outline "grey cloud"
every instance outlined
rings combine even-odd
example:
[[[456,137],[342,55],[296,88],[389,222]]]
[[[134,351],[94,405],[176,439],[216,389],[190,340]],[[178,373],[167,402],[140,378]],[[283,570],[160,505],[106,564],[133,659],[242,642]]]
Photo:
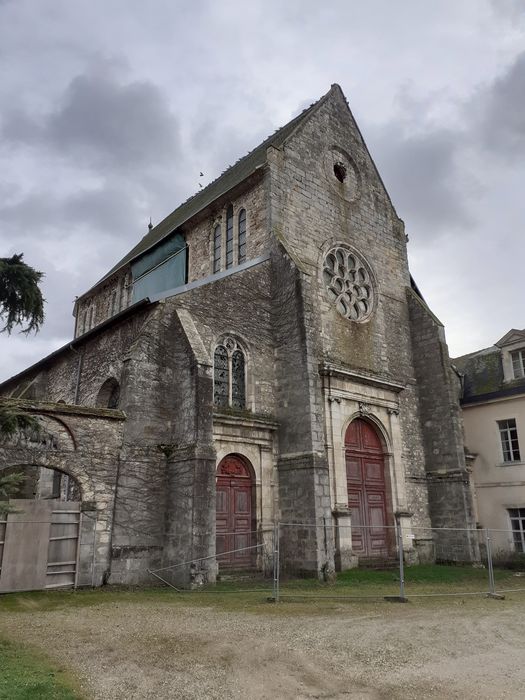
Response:
[[[470,223],[471,217],[465,200],[464,181],[466,175],[461,171],[458,161],[461,145],[461,135],[451,130],[436,129],[415,133],[405,125],[393,121],[389,126],[373,132],[369,140],[380,172],[400,216],[409,220],[416,226],[418,236],[434,236],[450,227]]]
[[[120,236],[136,228],[139,216],[138,209],[130,192],[105,186],[103,189],[85,190],[69,196],[52,196],[48,194],[31,194],[15,204],[0,206],[0,222],[8,226],[3,230],[11,230],[11,236],[34,236],[43,231],[52,231],[54,237],[67,237],[72,227],[78,226],[90,229],[94,233],[102,232],[110,236]]]
[[[71,221],[81,222],[92,226],[112,237],[119,237],[128,236],[137,229],[141,215],[141,205],[133,195],[133,190],[116,189],[111,187],[106,187],[96,190],[86,191],[68,198],[63,205],[63,216]]]
[[[32,118],[20,110],[8,112],[3,125],[3,138],[15,142],[45,146],[64,156],[72,158],[78,166],[85,165],[123,170],[134,168],[150,167],[160,162],[164,164],[178,157],[180,150],[178,124],[162,91],[150,81],[122,83],[110,69],[105,75],[100,69],[91,73],[75,77],[69,84],[57,109],[39,120]]]
[[[483,173],[474,173],[470,163],[486,161],[488,156],[507,159],[522,159],[525,151],[525,52],[522,52],[504,73],[490,83],[480,86],[472,97],[465,99],[458,107],[458,114],[462,122],[461,126],[439,127],[434,125],[428,111],[430,104],[428,97],[423,100],[416,98],[404,87],[398,94],[399,116],[384,127],[373,129],[369,140],[379,168],[400,215],[415,225],[419,237],[431,238],[445,231],[472,225],[476,222],[471,201],[489,186]]]
[[[502,16],[508,18],[511,22],[524,21],[525,19],[525,13],[523,0],[490,0],[490,5],[494,14],[498,17]]]
[[[512,158],[518,157],[522,159],[525,152],[525,52],[522,52],[506,72],[489,85],[481,88],[468,107],[477,117],[477,124],[480,138],[485,148],[502,156]]]

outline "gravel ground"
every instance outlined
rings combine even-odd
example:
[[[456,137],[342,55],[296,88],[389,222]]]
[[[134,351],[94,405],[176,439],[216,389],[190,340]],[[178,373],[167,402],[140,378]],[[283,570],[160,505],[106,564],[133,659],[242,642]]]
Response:
[[[280,614],[233,611],[161,601],[105,603],[91,607],[0,614],[1,633],[44,649],[50,656],[80,676],[87,696],[101,700],[154,698],[215,699],[275,699],[348,698],[352,700],[480,698],[521,698],[525,696],[525,655],[523,633],[525,618],[525,596],[512,601],[501,601],[449,599],[426,605],[383,604],[366,607],[345,604],[322,612],[312,606],[311,615],[292,603],[282,603]]]

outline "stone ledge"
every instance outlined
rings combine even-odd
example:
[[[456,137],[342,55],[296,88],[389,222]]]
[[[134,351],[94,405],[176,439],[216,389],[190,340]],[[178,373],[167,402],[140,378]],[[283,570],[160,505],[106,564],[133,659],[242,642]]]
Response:
[[[250,414],[248,411],[230,412],[214,410],[213,415],[213,421],[231,425],[239,425],[243,427],[254,428],[261,427],[267,430],[277,430],[279,425],[273,418],[260,414]]]
[[[123,421],[127,418],[124,412],[116,409],[112,409],[77,405],[20,399],[0,398],[0,406],[11,407],[31,413],[53,414],[86,416],[96,418],[103,418]]]
[[[405,389],[405,385],[394,381],[386,377],[380,377],[356,371],[352,369],[331,363],[327,362],[319,364],[319,374],[322,376],[334,376],[353,381],[360,384],[367,384],[379,388],[388,390],[394,393],[399,393]]]

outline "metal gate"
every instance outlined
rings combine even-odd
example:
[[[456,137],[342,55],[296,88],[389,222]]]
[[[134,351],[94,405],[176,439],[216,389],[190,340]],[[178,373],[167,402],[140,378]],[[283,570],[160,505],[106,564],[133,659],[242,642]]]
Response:
[[[12,499],[9,504],[14,510],[0,520],[0,593],[59,588],[70,588],[76,585],[78,568],[79,538],[81,523],[81,502],[53,500],[32,500]]]

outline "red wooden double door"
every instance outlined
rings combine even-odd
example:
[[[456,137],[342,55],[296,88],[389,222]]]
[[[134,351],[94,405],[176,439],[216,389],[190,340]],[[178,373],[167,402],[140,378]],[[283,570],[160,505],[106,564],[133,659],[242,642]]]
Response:
[[[390,527],[393,523],[390,503],[389,482],[385,467],[384,453],[381,440],[373,425],[362,419],[355,419],[348,427],[345,437],[345,449],[347,482],[349,506],[351,514],[353,552],[362,557],[385,557],[390,555],[393,539],[393,531]]]
[[[244,460],[235,455],[229,455],[220,462],[217,471],[216,498],[216,548],[217,560],[220,568],[244,568],[253,566],[255,562],[255,549],[249,549],[255,542],[255,530],[253,501],[254,497],[254,485],[250,468]]]

